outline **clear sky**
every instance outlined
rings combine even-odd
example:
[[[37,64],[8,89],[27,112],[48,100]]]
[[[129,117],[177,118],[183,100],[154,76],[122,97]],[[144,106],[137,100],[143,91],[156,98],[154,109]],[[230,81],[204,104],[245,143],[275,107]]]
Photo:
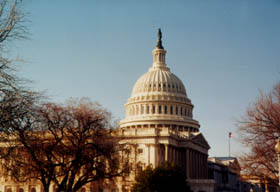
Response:
[[[29,12],[31,40],[19,42],[13,51],[27,62],[20,69],[20,75],[34,81],[33,88],[37,90],[46,90],[54,102],[62,102],[71,97],[88,97],[100,103],[113,113],[114,117],[120,119],[124,118],[124,105],[130,95],[135,82],[152,64],[152,51],[156,45],[157,35],[157,29],[161,27],[163,34],[163,45],[167,51],[166,61],[172,72],[176,74],[182,81],[186,88],[188,96],[194,105],[194,118],[201,123],[201,131],[205,136],[211,146],[210,156],[228,156],[228,132],[233,132],[232,149],[232,154],[236,155],[244,149],[238,144],[235,124],[237,119],[242,116],[248,105],[253,103],[257,97],[259,90],[269,91],[280,80],[280,0],[275,0],[128,0],[25,0],[24,9]]]

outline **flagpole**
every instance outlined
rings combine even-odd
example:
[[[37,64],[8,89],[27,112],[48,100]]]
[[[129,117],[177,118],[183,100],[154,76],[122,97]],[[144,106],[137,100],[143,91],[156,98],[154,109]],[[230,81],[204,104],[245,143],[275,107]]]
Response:
[[[231,157],[230,150],[230,140],[232,136],[232,132],[229,132],[229,157]]]
[[[229,158],[230,156],[230,134],[229,136]]]

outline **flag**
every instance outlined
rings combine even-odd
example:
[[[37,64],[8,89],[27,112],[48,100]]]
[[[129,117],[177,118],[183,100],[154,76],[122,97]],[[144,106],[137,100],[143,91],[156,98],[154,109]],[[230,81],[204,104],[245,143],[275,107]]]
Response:
[[[233,134],[231,133],[233,132],[229,132],[229,138],[231,138]]]

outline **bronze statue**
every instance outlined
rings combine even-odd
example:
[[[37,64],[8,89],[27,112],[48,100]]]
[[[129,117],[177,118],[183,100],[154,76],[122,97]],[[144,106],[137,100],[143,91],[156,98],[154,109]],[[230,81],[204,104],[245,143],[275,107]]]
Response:
[[[160,49],[164,49],[164,47],[162,45],[162,40],[161,42],[162,37],[162,33],[160,27],[158,30],[158,37],[157,46],[156,47]]]

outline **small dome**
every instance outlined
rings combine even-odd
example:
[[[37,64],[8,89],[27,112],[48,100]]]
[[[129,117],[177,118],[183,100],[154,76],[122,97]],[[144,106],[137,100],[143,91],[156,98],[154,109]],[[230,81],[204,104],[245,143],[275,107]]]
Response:
[[[158,92],[168,94],[177,95],[182,97],[183,96],[187,97],[185,88],[181,80],[166,67],[167,68],[161,68],[152,67],[149,71],[140,77],[135,84],[132,93],[131,97],[143,96],[152,93]]]

